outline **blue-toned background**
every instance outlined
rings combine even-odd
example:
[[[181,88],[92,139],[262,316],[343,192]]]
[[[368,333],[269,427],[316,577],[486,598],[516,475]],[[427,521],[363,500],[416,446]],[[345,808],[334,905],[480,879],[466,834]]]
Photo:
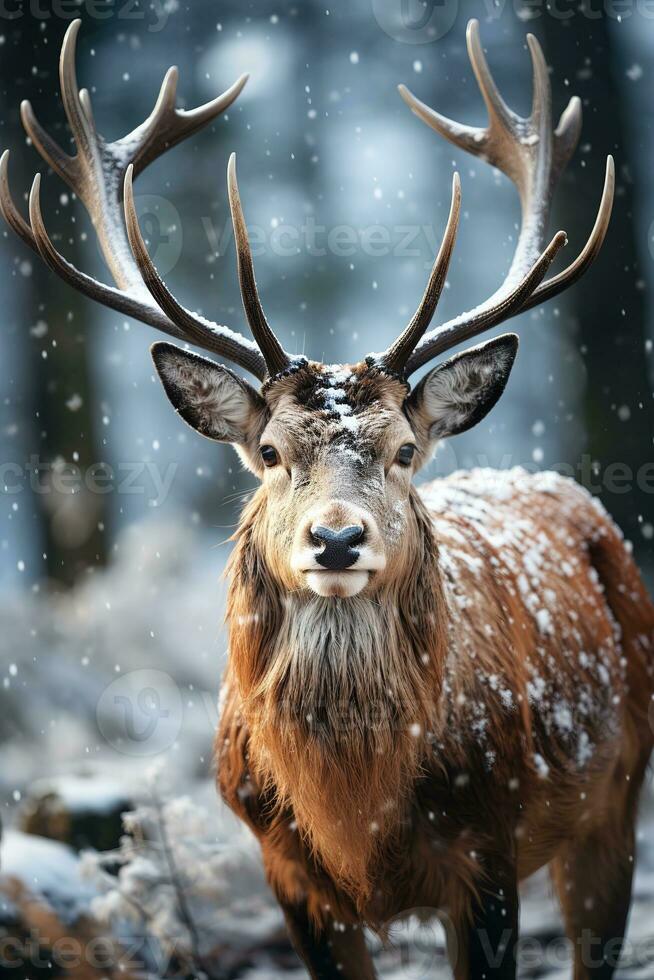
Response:
[[[585,279],[555,301],[512,322],[522,338],[519,356],[502,402],[479,427],[445,445],[421,479],[476,465],[564,466],[599,494],[624,529],[650,582],[654,571],[654,464],[652,287],[654,283],[654,11],[645,0],[510,3],[398,0],[167,1],[0,2],[0,142],[11,149],[11,187],[23,210],[35,170],[42,169],[44,218],[58,248],[78,266],[109,281],[84,210],[26,142],[17,113],[21,99],[29,97],[41,121],[66,145],[68,138],[58,92],[57,55],[69,20],[79,14],[78,79],[91,92],[98,129],[110,139],[121,137],[149,114],[167,66],[180,66],[179,103],[189,108],[211,99],[247,70],[252,78],[233,107],[212,126],[158,159],[137,181],[137,204],[156,264],[183,303],[245,333],[225,188],[228,155],[237,151],[241,194],[253,239],[258,283],[267,313],[284,346],[330,362],[351,361],[387,345],[401,330],[419,301],[446,220],[453,168],[462,172],[463,210],[460,232],[438,318],[446,319],[494,292],[510,264],[519,218],[518,197],[506,178],[443,141],[414,117],[396,93],[400,81],[441,112],[464,122],[484,124],[484,109],[466,56],[465,26],[476,15],[492,70],[509,105],[526,115],[531,102],[531,70],[524,34],[535,32],[551,68],[555,118],[575,93],[584,104],[581,144],[557,192],[551,231],[566,228],[571,242],[556,266],[573,259],[593,225],[609,151],[615,155],[617,184],[613,221],[601,255]],[[104,800],[116,782],[137,796],[149,766],[159,765],[172,798],[186,791],[214,811],[210,747],[224,653],[222,572],[243,493],[255,484],[230,449],[199,438],[174,415],[153,375],[148,349],[156,333],[73,294],[9,231],[0,231],[0,715],[0,789],[5,825],[25,825],[25,803],[44,791],[35,780],[55,779],[62,795],[79,803],[79,785],[60,782],[82,775]],[[650,937],[654,863],[646,845],[635,921],[640,939]],[[529,928],[557,931],[542,909],[539,888]],[[229,882],[246,881],[245,862],[223,872]],[[165,718],[150,742],[128,737]],[[249,919],[227,903],[231,931]],[[246,904],[264,890],[243,885]],[[92,482],[100,463],[107,479]],[[188,821],[177,812],[182,837]]]
[[[252,78],[228,116],[158,160],[138,181],[137,192],[158,265],[182,301],[244,331],[224,184],[228,153],[236,149],[246,214],[255,234],[257,275],[267,311],[285,346],[330,360],[352,360],[391,341],[417,304],[446,217],[452,168],[462,172],[464,217],[439,316],[448,317],[493,291],[509,265],[518,219],[517,196],[507,180],[482,162],[455,150],[414,118],[395,91],[400,81],[451,117],[482,124],[485,112],[465,52],[465,24],[471,14],[479,17],[490,63],[510,105],[528,112],[532,80],[524,33],[535,31],[551,64],[556,115],[574,92],[583,99],[585,123],[580,147],[558,193],[554,221],[569,232],[568,261],[590,230],[600,193],[606,152],[615,153],[618,183],[614,219],[603,253],[583,284],[517,324],[523,345],[507,394],[487,424],[447,446],[431,473],[472,462],[581,465],[596,461],[605,499],[646,562],[651,556],[651,495],[638,490],[637,469],[652,458],[651,339],[653,103],[651,94],[654,23],[645,4],[545,8],[538,5],[416,4],[403,0],[360,0],[330,9],[322,3],[157,3],[142,10],[127,3],[78,5],[83,20],[78,57],[79,84],[90,87],[99,128],[110,138],[124,134],[148,114],[167,65],[180,65],[179,99],[189,107],[211,98],[247,69]],[[9,471],[9,492],[0,498],[0,579],[7,590],[23,589],[47,576],[69,584],[86,565],[106,562],[122,526],[154,517],[188,522],[195,512],[203,529],[234,520],[225,498],[251,481],[237,472],[233,452],[193,437],[172,414],[152,380],[147,348],[155,333],[73,295],[12,236],[0,242],[3,322],[0,338],[0,459],[21,465],[33,453],[45,462],[109,463],[117,476],[111,493],[35,494]],[[68,21],[34,4],[11,7],[13,18],[2,21],[2,144],[12,149],[11,182],[17,196],[27,191],[40,159],[26,144],[16,111],[28,95],[40,117],[65,140],[56,73],[58,49]],[[44,193],[47,223],[63,252],[84,268],[107,277],[83,211],[54,174],[47,174]],[[151,472],[144,469],[129,494],[122,486],[128,465],[146,461],[172,485],[163,502]],[[615,462],[630,466],[633,478],[607,490],[606,467]]]

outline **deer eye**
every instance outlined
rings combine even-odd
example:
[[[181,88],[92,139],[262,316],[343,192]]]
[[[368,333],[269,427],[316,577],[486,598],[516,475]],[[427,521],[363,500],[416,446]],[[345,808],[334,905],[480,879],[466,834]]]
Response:
[[[411,444],[405,444],[400,447],[397,456],[397,461],[399,465],[406,467],[410,466],[414,456],[416,449],[415,445]]]
[[[276,449],[270,445],[264,445],[260,447],[260,452],[262,460],[265,466],[269,468],[278,464],[279,458]]]

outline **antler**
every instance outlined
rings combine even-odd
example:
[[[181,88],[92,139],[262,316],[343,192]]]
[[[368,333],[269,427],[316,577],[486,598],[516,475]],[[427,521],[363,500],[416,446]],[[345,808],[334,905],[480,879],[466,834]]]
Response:
[[[246,225],[241,204],[236,175],[236,156],[232,152],[228,165],[228,193],[236,246],[239,281],[243,306],[252,332],[266,360],[272,375],[282,371],[289,366],[290,361],[268,324],[259,297],[255,280],[253,262]]]
[[[58,252],[47,233],[40,206],[40,174],[35,177],[29,201],[29,223],[20,215],[11,195],[8,178],[8,150],[0,158],[0,211],[9,225],[60,277],[94,300],[181,339],[231,359],[261,379],[287,369],[296,360],[284,351],[266,321],[257,291],[250,248],[237,185],[234,156],[228,167],[228,189],[237,250],[239,278],[245,313],[257,343],[184,308],[170,293],[152,263],[137,223],[131,180],[159,155],[215,118],[235,100],[248,78],[244,75],[220,97],[190,112],[174,108],[178,69],[169,69],[150,117],[128,135],[110,144],[97,132],[88,91],[76,88],[75,47],[81,21],[77,20],[67,30],[60,57],[60,79],[63,105],[77,146],[75,157],[66,153],[39,124],[28,101],[21,104],[21,119],[30,138],[43,157],[84,203],[93,223],[104,256],[117,287],[109,286],[78,270]],[[468,23],[468,53],[490,117],[487,128],[466,127],[443,117],[400,86],[401,95],[417,115],[448,140],[500,168],[515,183],[520,196],[522,216],[521,229],[509,272],[497,291],[480,305],[427,333],[444,284],[458,226],[460,195],[458,175],[454,175],[451,206],[444,238],[419,307],[403,333],[379,360],[387,369],[408,375],[438,354],[561,292],[585,272],[596,256],[605,237],[613,201],[614,173],[612,157],[608,157],[604,189],[595,225],[581,254],[562,272],[543,282],[547,269],[567,238],[560,231],[545,248],[545,234],[553,190],[577,143],[581,124],[580,101],[573,98],[552,132],[550,83],[541,49],[533,36],[527,35],[535,75],[532,114],[525,120],[507,108],[492,79],[479,41],[478,22]]]
[[[401,373],[409,357],[430,323],[437,306],[446,278],[457,234],[460,213],[461,195],[459,174],[455,172],[453,176],[451,204],[446,228],[440,248],[433,266],[428,283],[419,308],[401,335],[387,351],[383,358],[384,365],[388,370]]]
[[[153,267],[138,229],[130,181],[163,152],[207,125],[234,102],[248,79],[243,74],[227,91],[209,103],[188,112],[175,108],[178,69],[170,68],[164,79],[155,107],[147,119],[126,136],[110,144],[97,132],[88,91],[78,89],[75,68],[75,48],[81,21],[76,19],[66,31],[60,58],[60,81],[63,106],[76,143],[76,156],[68,155],[39,124],[28,101],[21,103],[21,118],[28,135],[43,158],[82,201],[91,218],[102,251],[117,288],[105,284],[80,271],[58,252],[47,233],[40,206],[40,174],[36,175],[30,196],[28,225],[11,197],[8,176],[9,150],[0,159],[0,211],[9,225],[61,278],[92,299],[180,339],[226,357],[262,379],[279,368],[282,358],[291,361],[278,344],[270,363],[256,344],[235,332],[187,310],[171,296]],[[127,189],[123,216],[123,184]]]
[[[467,40],[469,58],[488,111],[489,121],[487,128],[466,126],[446,118],[420,101],[404,86],[399,87],[400,94],[415,114],[449,141],[502,170],[516,185],[520,197],[522,218],[520,231],[511,266],[503,283],[490,298],[473,309],[425,334],[436,305],[429,300],[428,289],[412,322],[418,321],[423,328],[411,332],[416,339],[413,350],[401,361],[394,354],[398,341],[381,358],[384,364],[391,362],[395,370],[402,369],[407,376],[436,356],[464,341],[561,292],[582,275],[597,255],[605,237],[612,208],[614,189],[614,167],[612,158],[608,156],[603,193],[594,227],[582,252],[565,270],[546,281],[542,281],[551,262],[566,240],[565,233],[559,232],[546,247],[546,231],[554,187],[576,147],[581,127],[581,102],[574,96],[561,116],[557,129],[552,131],[551,90],[547,68],[540,46],[533,35],[526,36],[533,64],[534,84],[532,111],[527,119],[520,117],[506,106],[491,75],[480,43],[478,21],[472,20],[468,23]]]

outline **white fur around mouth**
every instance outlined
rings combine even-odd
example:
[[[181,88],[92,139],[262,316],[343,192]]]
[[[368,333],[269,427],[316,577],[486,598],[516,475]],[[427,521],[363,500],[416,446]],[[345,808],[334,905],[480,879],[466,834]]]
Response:
[[[317,571],[313,570],[305,572],[307,584],[312,591],[323,597],[351,597],[357,594],[367,585],[370,574],[369,570],[352,568],[347,570],[335,572],[324,570]]]
[[[384,554],[365,546],[357,549],[359,554],[355,564],[346,569],[331,572],[318,563],[318,556],[314,548],[304,548],[294,551],[291,558],[291,568],[296,572],[307,575],[315,571],[320,574],[350,575],[356,572],[370,573],[384,570],[386,566],[386,558]]]

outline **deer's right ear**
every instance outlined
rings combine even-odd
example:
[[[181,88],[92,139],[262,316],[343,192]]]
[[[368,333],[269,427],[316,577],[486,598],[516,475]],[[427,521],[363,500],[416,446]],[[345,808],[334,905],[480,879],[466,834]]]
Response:
[[[266,407],[264,400],[254,388],[226,367],[166,342],[157,342],[150,347],[154,364],[167,396],[175,409],[185,422],[202,435],[221,442],[229,442],[243,447],[252,446],[265,423]]]
[[[494,406],[504,391],[518,348],[518,337],[514,334],[504,334],[491,340],[460,352],[434,368],[426,375],[408,397],[407,407],[413,422],[430,442],[464,432],[482,420]]]

